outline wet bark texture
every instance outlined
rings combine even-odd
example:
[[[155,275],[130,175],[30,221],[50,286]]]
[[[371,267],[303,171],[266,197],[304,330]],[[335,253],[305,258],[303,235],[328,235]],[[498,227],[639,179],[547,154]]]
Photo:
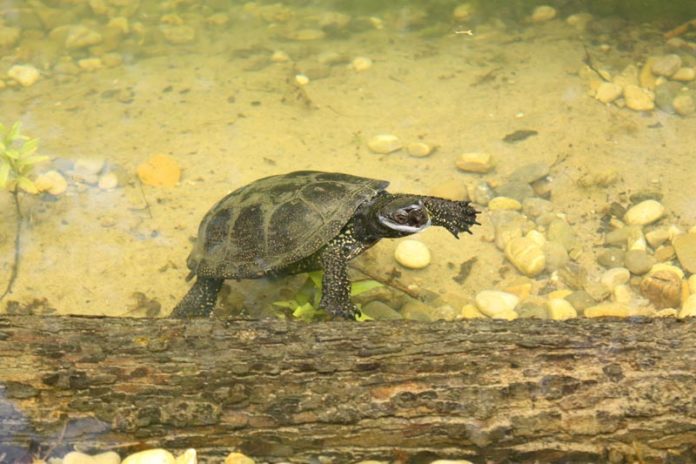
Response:
[[[272,321],[195,321],[16,316],[0,318],[0,456],[37,442],[48,446],[60,440],[59,451],[76,445],[86,449],[116,449],[123,454],[147,447],[196,448],[203,461],[238,449],[261,460],[307,462],[318,456],[333,457],[336,464],[370,458],[417,463],[440,457],[467,458],[477,463],[557,462],[676,463],[696,461],[696,323],[671,320],[615,321],[577,320],[565,322],[531,321],[488,321],[426,323],[366,323],[336,322],[307,324]]]

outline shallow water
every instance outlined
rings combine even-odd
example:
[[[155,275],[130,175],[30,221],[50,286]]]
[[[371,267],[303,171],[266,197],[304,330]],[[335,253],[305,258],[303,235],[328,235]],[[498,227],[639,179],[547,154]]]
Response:
[[[514,170],[538,162],[550,171],[533,196],[550,199],[554,216],[568,224],[576,235],[569,262],[586,277],[587,293],[598,302],[621,298],[593,287],[605,270],[598,262],[608,230],[621,227],[623,217],[610,218],[611,205],[632,206],[631,194],[658,199],[667,213],[643,232],[671,227],[683,234],[696,224],[695,113],[687,108],[677,115],[671,101],[681,95],[696,99],[696,81],[659,78],[655,110],[635,111],[625,107],[624,98],[605,104],[594,98],[596,86],[634,65],[625,75],[636,80],[648,57],[678,54],[684,68],[696,69],[696,24],[672,35],[682,42],[668,41],[663,34],[691,17],[688,2],[675,3],[677,12],[643,22],[609,15],[592,3],[563,6],[550,21],[531,21],[532,7],[522,4],[498,10],[475,9],[470,19],[458,21],[450,14],[455,4],[437,8],[420,3],[348,8],[347,4],[198,2],[69,2],[61,6],[5,1],[3,7],[6,43],[0,63],[0,120],[5,126],[21,120],[23,133],[40,139],[39,153],[51,159],[35,168],[32,178],[54,169],[67,181],[67,189],[57,195],[20,193],[22,220],[18,274],[11,291],[0,304],[3,311],[120,316],[166,315],[188,289],[186,259],[201,218],[212,204],[229,192],[259,177],[303,169],[337,171],[390,180],[390,192],[440,193],[444,190],[461,199],[479,189],[496,189],[508,183]],[[456,242],[446,230],[432,228],[416,237],[432,251],[431,265],[418,271],[402,268],[393,258],[398,241],[384,239],[356,262],[378,276],[398,273],[399,285],[435,295],[428,318],[453,318],[484,289],[508,290],[542,307],[550,290],[579,289],[554,268],[529,277],[519,272],[497,246],[491,211],[479,202],[481,226]],[[268,314],[271,302],[293,295],[303,277],[268,281],[230,283],[219,303],[223,311]],[[0,194],[0,292],[11,275],[14,260],[16,221],[12,195]],[[174,187],[147,186],[138,178],[137,167],[155,154],[166,154],[181,167],[181,177]],[[385,155],[371,152],[367,142],[377,134],[394,134],[402,143],[423,142],[437,148],[427,157],[411,157],[405,148]],[[485,152],[493,156],[494,168],[483,174],[462,171],[455,166],[462,153]],[[629,284],[629,308],[663,309],[641,293],[639,274]],[[5,75],[16,64],[36,67],[41,77],[26,87]],[[65,43],[77,24],[102,37],[90,45],[69,47]],[[76,162],[97,160],[105,166],[87,176],[76,172]],[[102,189],[96,181],[107,172],[118,173],[118,187]],[[534,228],[545,234],[549,223],[528,216],[521,232]],[[595,15],[585,24],[568,24],[567,17],[591,10]],[[405,301],[399,291],[380,296],[397,310]],[[365,70],[355,70],[354,58],[367,57],[373,63]],[[689,269],[668,250],[663,261]],[[20,35],[13,40],[8,28],[17,28]],[[654,257],[659,245],[644,248]],[[536,131],[518,138],[515,131]]]

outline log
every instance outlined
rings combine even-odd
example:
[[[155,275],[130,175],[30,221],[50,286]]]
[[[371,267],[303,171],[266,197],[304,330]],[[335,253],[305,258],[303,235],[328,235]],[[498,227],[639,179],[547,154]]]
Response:
[[[196,448],[202,462],[217,462],[234,448],[266,462],[310,462],[320,456],[337,463],[371,459],[418,463],[438,458],[467,458],[473,462],[510,463],[554,462],[675,463],[696,462],[696,322],[669,319],[538,321],[373,322],[361,323],[335,321],[310,324],[271,320],[247,321],[15,316],[0,318],[0,453],[7,460],[28,448],[38,454],[51,445],[57,456],[76,447],[85,450],[115,450],[123,454],[155,446],[175,450]]]

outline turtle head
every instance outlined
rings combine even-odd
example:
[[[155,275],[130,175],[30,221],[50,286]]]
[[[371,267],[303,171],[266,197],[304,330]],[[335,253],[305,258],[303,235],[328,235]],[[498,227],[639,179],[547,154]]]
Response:
[[[377,207],[376,214],[376,218],[387,237],[399,237],[417,233],[425,229],[431,225],[430,215],[420,199],[415,197],[395,195],[389,197]]]

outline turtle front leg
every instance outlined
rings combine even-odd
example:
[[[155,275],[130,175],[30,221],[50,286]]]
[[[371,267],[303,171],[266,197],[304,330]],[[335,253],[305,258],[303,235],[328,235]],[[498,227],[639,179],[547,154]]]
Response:
[[[209,317],[213,310],[217,299],[218,293],[224,281],[223,279],[217,279],[202,277],[197,277],[196,281],[184,297],[176,306],[169,317],[177,318]]]
[[[478,211],[471,207],[469,201],[456,201],[433,197],[425,196],[421,198],[430,215],[432,225],[440,226],[445,228],[457,238],[459,233],[463,231],[471,234],[470,228],[474,225],[480,225],[476,220]]]
[[[333,316],[338,316],[349,319],[354,319],[358,311],[357,307],[353,305],[350,299],[350,290],[351,284],[348,278],[347,269],[348,257],[344,250],[348,248],[341,242],[340,237],[333,240],[327,244],[320,256],[320,261],[324,272],[322,282],[322,294],[320,306],[326,310]]]

